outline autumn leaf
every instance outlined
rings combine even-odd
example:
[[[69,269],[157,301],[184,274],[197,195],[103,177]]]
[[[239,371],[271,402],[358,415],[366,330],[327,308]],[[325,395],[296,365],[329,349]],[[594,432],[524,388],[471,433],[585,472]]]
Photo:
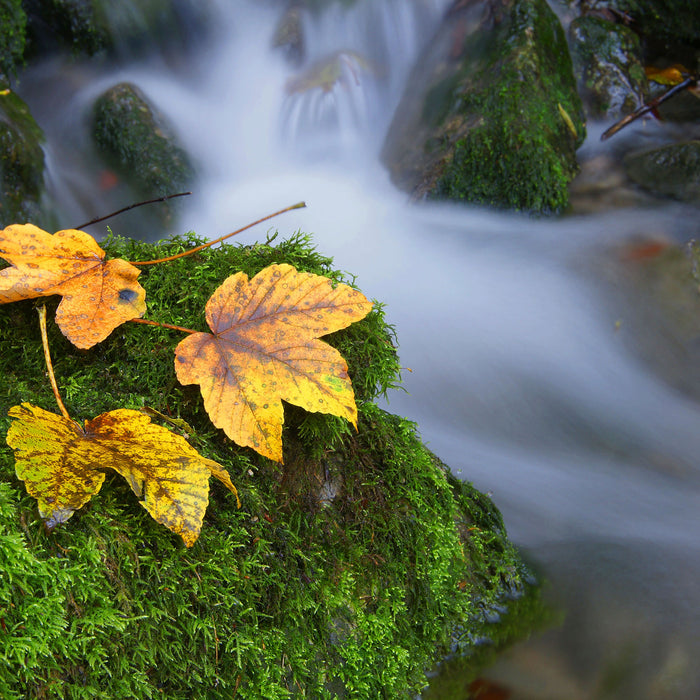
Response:
[[[679,63],[662,69],[650,66],[645,68],[645,74],[647,79],[656,83],[668,86],[674,86],[679,84],[685,80],[690,75],[690,71]]]
[[[0,304],[42,296],[61,295],[63,298],[56,311],[56,322],[66,337],[79,348],[88,348],[103,340],[117,327],[128,320],[142,316],[145,311],[145,291],[136,280],[141,271],[122,259],[104,260],[105,253],[88,233],[74,229],[60,231],[52,235],[31,224],[9,226],[0,232],[0,256],[9,262],[11,267],[0,270]]]
[[[310,411],[339,415],[356,425],[357,411],[346,362],[338,351],[317,338],[357,322],[370,311],[372,304],[358,291],[344,284],[335,285],[327,278],[297,271],[289,264],[270,265],[250,280],[243,272],[232,275],[213,293],[206,306],[206,318],[212,333],[194,333],[180,342],[175,351],[177,377],[182,384],[199,384],[207,411],[214,424],[238,444],[251,447],[263,455],[277,461],[282,461],[283,400]]]
[[[208,502],[209,478],[213,475],[237,495],[228,473],[221,465],[200,455],[180,436],[150,422],[149,417],[138,411],[121,409],[102,414],[86,422],[84,428],[72,420],[26,403],[10,408],[9,415],[16,419],[7,432],[7,444],[15,449],[16,474],[25,484],[28,492],[37,499],[40,513],[50,527],[65,521],[99,491],[105,478],[105,469],[114,469],[126,479],[142,505],[154,519],[181,536],[187,546],[192,546],[198,537]]]

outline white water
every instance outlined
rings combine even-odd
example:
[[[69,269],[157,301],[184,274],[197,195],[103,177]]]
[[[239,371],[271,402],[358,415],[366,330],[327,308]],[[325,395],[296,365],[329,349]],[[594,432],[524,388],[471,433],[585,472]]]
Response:
[[[96,94],[119,79],[133,80],[174,123],[184,144],[199,164],[201,176],[179,228],[215,237],[281,207],[304,199],[308,206],[272,223],[284,236],[301,229],[312,233],[320,250],[334,256],[337,266],[355,274],[365,294],[387,303],[387,318],[396,325],[407,393],[396,392],[389,399],[389,410],[415,419],[427,444],[461,476],[494,495],[510,533],[552,582],[553,593],[569,612],[564,626],[527,645],[492,672],[517,698],[694,697],[697,689],[700,551],[700,408],[654,375],[615,329],[620,307],[592,270],[610,243],[628,240],[632,233],[674,229],[679,238],[697,233],[697,226],[675,208],[553,221],[534,221],[462,206],[412,205],[392,187],[377,155],[413,59],[434,28],[448,0],[363,2],[347,16],[338,9],[305,26],[309,62],[335,51],[353,51],[370,59],[372,70],[348,69],[343,86],[288,97],[284,85],[299,73],[269,48],[277,12],[256,2],[221,3],[219,33],[199,54],[179,62],[134,64],[104,73],[45,66],[24,88],[48,134],[54,186],[63,198],[68,225],[109,209],[87,182],[71,180],[86,161],[69,161],[61,134]],[[48,112],[35,86],[62,77],[63,109]],[[619,670],[624,682],[606,694],[606,679]],[[265,238],[264,228],[241,235],[243,243]]]

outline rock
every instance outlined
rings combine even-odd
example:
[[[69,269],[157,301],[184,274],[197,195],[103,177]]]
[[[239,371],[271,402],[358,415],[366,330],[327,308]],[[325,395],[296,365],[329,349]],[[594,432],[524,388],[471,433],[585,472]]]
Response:
[[[106,91],[96,100],[93,111],[93,140],[109,166],[134,187],[136,195],[144,200],[176,193],[188,189],[194,177],[194,169],[187,154],[180,146],[165,119],[147,100],[144,94],[133,84],[121,83]],[[163,223],[167,223],[175,210],[171,201],[159,205]]]
[[[0,7],[0,75],[13,76],[23,59],[25,43],[26,16],[23,9],[21,0],[5,0]]]
[[[700,51],[700,4],[694,0],[612,0],[608,3],[615,9],[625,13],[634,28],[644,39],[651,53],[669,55],[681,61],[694,57],[696,62]],[[692,71],[697,66],[689,65]]]
[[[0,81],[0,102],[0,225],[3,227],[12,223],[24,223],[28,221],[39,224],[44,218],[41,212],[40,202],[44,188],[44,154],[42,149],[43,133],[31,115],[27,106],[1,79]]]
[[[638,152],[629,153],[625,156],[624,164],[627,175],[635,182],[645,188],[658,194],[693,203],[700,204],[700,140],[692,140],[686,142],[670,144]]]
[[[589,116],[595,119],[617,119],[632,112],[643,103],[648,88],[641,57],[641,45],[638,37],[630,28],[597,17],[585,16],[575,19],[569,26],[570,45],[575,74],[578,78],[579,91]]]
[[[200,452],[226,466],[240,493],[242,508],[228,492],[214,484],[201,535],[191,550],[145,512],[121,477],[109,478],[91,502],[49,533],[44,530],[35,503],[15,476],[11,449],[0,445],[0,616],[5,652],[0,672],[1,697],[220,698],[285,697],[296,690],[309,697],[409,698],[421,690],[434,660],[454,649],[468,654],[500,627],[496,614],[534,588],[491,500],[458,480],[422,445],[411,422],[382,411],[372,401],[397,380],[398,364],[392,331],[379,304],[364,320],[326,338],[347,360],[359,407],[358,431],[331,417],[285,406],[285,465],[276,464],[232,443],[209,423],[198,388],[176,383],[172,352],[182,333],[127,323],[94,349],[78,352],[50,323],[49,338],[68,412],[82,420],[111,409],[149,407],[187,422],[190,439]],[[207,298],[234,269],[252,275],[272,262],[293,262],[298,269],[341,278],[301,235],[278,244],[228,245],[145,269],[141,279],[148,292],[150,315],[199,329]],[[0,305],[0,436],[10,423],[6,407],[25,401],[48,408],[55,404],[46,378],[33,301]],[[156,246],[116,238],[108,246],[108,256],[139,260],[158,258],[202,242],[192,236]]]
[[[174,46],[180,51],[188,45],[193,34],[200,34],[206,25],[207,2],[191,0],[126,0],[116,3],[106,0],[25,0],[24,4],[28,17],[29,52],[33,56],[44,55],[65,48],[77,55],[88,56],[103,53],[127,52],[131,54],[153,51],[154,45],[162,47]]]
[[[561,211],[568,203],[567,184],[577,170],[575,151],[584,138],[581,103],[576,91],[571,61],[561,24],[544,0],[507,0],[501,3],[483,0],[459,4],[447,15],[433,41],[417,63],[387,136],[382,156],[395,183],[414,197],[463,200],[500,208],[544,214]]]
[[[280,19],[274,34],[272,42],[273,48],[277,48],[283,51],[288,61],[293,65],[299,66],[303,61],[305,56],[305,47],[302,17],[302,8],[298,5],[294,4],[289,6]]]

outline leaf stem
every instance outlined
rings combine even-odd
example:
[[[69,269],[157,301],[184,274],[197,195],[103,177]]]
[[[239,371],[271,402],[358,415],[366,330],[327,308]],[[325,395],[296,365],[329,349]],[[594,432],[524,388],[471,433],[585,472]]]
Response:
[[[62,415],[68,420],[72,420],[69,415],[65,406],[62,401],[57,384],[50,355],[47,332],[46,318],[47,314],[45,305],[42,304],[38,309],[40,327],[45,360],[50,381],[54,395]]]
[[[132,204],[107,215],[93,219],[74,228],[83,229],[93,224],[104,221],[134,208],[154,203],[163,202],[167,200],[193,194],[189,191],[169,195]]]
[[[140,266],[153,265],[159,263],[173,260],[184,257],[221,242],[258,224],[292,210],[306,207],[305,202],[300,202],[261,218],[239,229],[203,244],[187,250],[178,254],[164,258],[147,261],[129,261],[133,266]]]
[[[163,323],[141,318],[134,318],[129,320],[132,322],[137,323],[170,329],[190,334],[194,334],[200,331],[198,331],[175,325],[166,323]]]

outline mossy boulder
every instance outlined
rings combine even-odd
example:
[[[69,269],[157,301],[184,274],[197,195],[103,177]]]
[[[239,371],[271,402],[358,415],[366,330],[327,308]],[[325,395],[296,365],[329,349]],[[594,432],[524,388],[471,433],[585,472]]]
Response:
[[[632,112],[644,102],[648,87],[642,60],[641,43],[638,36],[628,27],[595,16],[584,16],[576,19],[569,26],[570,44],[575,73],[578,78],[579,91],[589,116],[599,119],[616,119]]]
[[[407,92],[398,108],[382,152],[394,182],[417,198],[464,200],[493,207],[542,214],[561,211],[568,203],[567,185],[577,171],[575,151],[585,138],[581,103],[577,93],[569,52],[560,22],[544,0],[481,0],[470,3],[456,3],[413,72]]]
[[[30,113],[26,104],[0,79],[0,90],[6,94],[0,94],[0,225],[4,227],[9,224],[30,221],[41,223],[43,219],[40,202],[44,188],[44,155],[42,147],[43,133]]]
[[[166,119],[148,100],[140,89],[129,83],[119,83],[106,91],[96,99],[93,110],[92,132],[94,143],[108,166],[133,187],[135,196],[142,199],[162,197],[189,189],[194,177],[194,168],[187,154],[179,144],[173,131]],[[169,225],[176,210],[174,202],[165,202],[158,205],[153,211],[158,213],[164,226]]]
[[[227,467],[243,503],[239,510],[232,495],[214,483],[201,535],[190,550],[177,537],[151,519],[119,477],[110,477],[89,504],[52,532],[44,531],[34,503],[15,476],[11,449],[0,449],[0,612],[3,640],[0,692],[3,698],[280,698],[297,697],[410,698],[426,684],[426,671],[447,652],[474,649],[494,628],[492,612],[530,590],[520,558],[507,538],[500,515],[488,498],[454,477],[420,442],[412,423],[379,409],[372,400],[397,380],[398,363],[393,334],[379,303],[364,320],[325,338],[347,358],[359,408],[358,432],[334,418],[285,406],[284,465],[273,463],[231,443],[208,420],[197,388],[176,383],[172,350],[183,334],[166,329],[126,323],[103,343],[85,352],[74,349],[51,323],[49,335],[57,378],[71,416],[85,420],[110,409],[150,407],[189,423],[189,440],[202,453]],[[141,280],[148,292],[150,318],[202,329],[204,302],[223,279],[237,269],[251,275],[275,261],[340,280],[341,276],[301,235],[275,245],[226,246],[144,269]],[[26,401],[51,409],[54,402],[46,377],[34,302],[0,306],[0,435],[8,428],[7,407]],[[154,246],[116,238],[105,245],[110,254],[137,261],[174,253],[199,242],[191,237]]]

